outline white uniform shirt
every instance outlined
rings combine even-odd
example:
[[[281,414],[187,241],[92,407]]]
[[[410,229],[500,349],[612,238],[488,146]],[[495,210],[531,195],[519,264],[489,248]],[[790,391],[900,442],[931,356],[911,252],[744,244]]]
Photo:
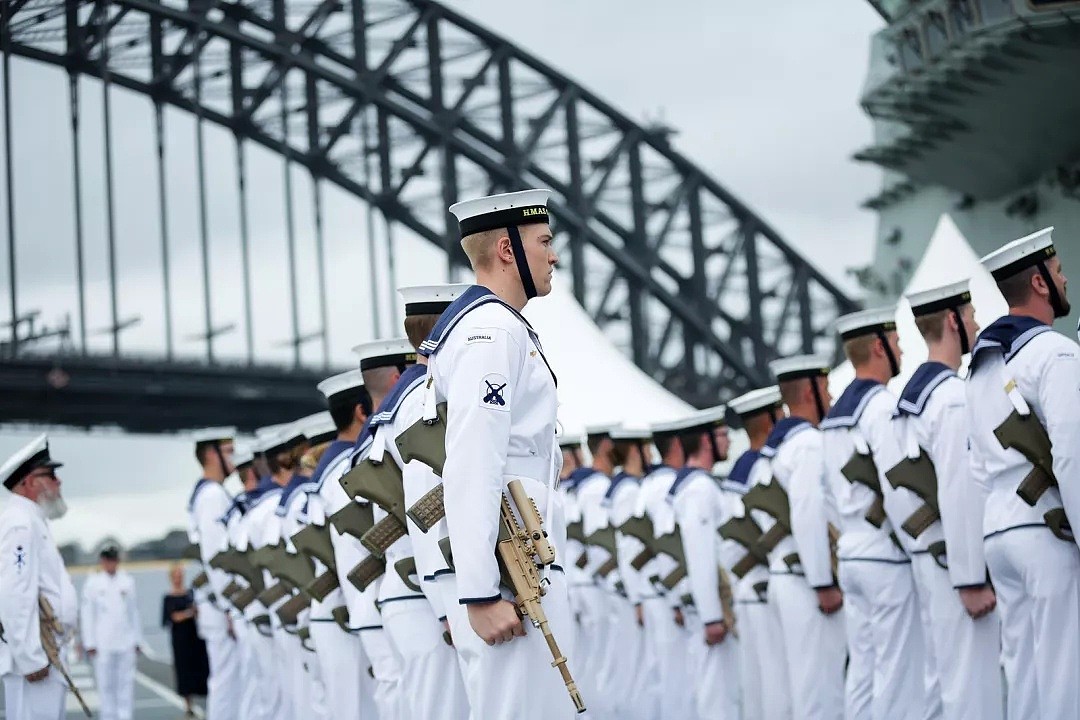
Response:
[[[594,533],[608,526],[608,509],[605,505],[605,496],[611,484],[611,478],[603,472],[595,471],[578,483],[576,490],[576,510],[580,515],[583,535],[586,539]],[[587,561],[582,571],[585,581],[595,583],[597,570],[609,560],[609,554],[600,547],[586,543]]]
[[[668,493],[676,475],[675,469],[669,466],[661,465],[650,472],[642,481],[638,496],[635,516],[642,517],[648,516],[653,525],[654,537],[660,537],[672,531],[676,525],[675,512],[672,504],[668,500]],[[642,592],[656,595],[660,591],[652,580],[654,578],[663,579],[675,569],[677,563],[667,555],[657,554],[643,566],[640,575],[649,586],[643,586]],[[680,593],[676,593],[678,587],[668,594],[671,606],[681,605]],[[650,597],[646,594],[642,597]]]
[[[616,539],[618,570],[618,578],[622,582],[624,592],[631,603],[637,605],[644,596],[654,595],[647,578],[642,576],[640,572],[632,567],[632,561],[645,546],[639,539],[616,531]],[[633,476],[625,476],[613,488],[609,488],[608,497],[605,502],[608,513],[609,524],[613,527],[618,528],[633,516],[637,507],[640,493],[640,479]]]
[[[267,545],[273,545],[279,543],[280,531],[275,512],[281,496],[281,488],[274,488],[264,493],[251,504],[243,518],[243,525],[246,532],[246,547],[251,550],[256,550]],[[246,608],[245,616],[250,619],[267,613],[270,608],[266,608],[261,602],[255,601]],[[262,570],[264,588],[274,587],[278,582],[267,570]],[[269,613],[271,621],[275,627],[280,626],[275,613]],[[278,600],[278,605],[286,600]]]
[[[135,584],[132,576],[119,569],[113,576],[103,571],[96,572],[86,579],[82,594],[80,632],[83,646],[88,650],[93,649],[99,652],[131,651],[143,645],[141,622],[138,611]]]
[[[754,586],[768,582],[769,575],[767,566],[760,564],[753,566],[741,579],[734,575],[733,569],[749,551],[738,541],[720,538],[720,560],[729,572],[736,601],[759,602],[763,600]],[[741,499],[751,487],[758,483],[771,481],[771,465],[768,459],[755,452],[748,457],[753,461],[745,475],[745,481],[735,481],[730,478],[721,483],[721,492],[728,495],[720,501],[731,506],[729,510],[732,517],[741,518],[747,513]],[[738,466],[737,462],[732,471],[733,475]]]
[[[204,479],[197,484],[189,505],[189,540],[198,545],[204,570],[209,580],[207,595],[197,596],[198,604],[197,624],[202,628],[223,627],[226,621],[225,614],[229,607],[224,597],[224,590],[230,580],[228,574],[221,570],[210,567],[210,560],[219,552],[227,548],[227,527],[222,521],[232,504],[232,498],[222,484]],[[209,592],[215,596],[214,603],[210,603]]]
[[[564,560],[565,524],[561,500],[554,491],[562,458],[556,440],[556,385],[540,347],[523,318],[501,303],[490,301],[462,315],[448,317],[453,307],[442,316],[453,323],[430,357],[428,366],[438,401],[447,401],[446,456],[443,472],[446,514],[460,602],[489,601],[500,597],[500,573],[494,550],[498,533],[501,500],[507,481],[518,478],[542,515],[558,564]]]
[[[9,494],[0,515],[0,622],[3,626],[6,642],[0,643],[0,675],[8,674],[25,675],[41,670],[49,663],[40,641],[40,625],[38,609],[39,593],[48,600],[67,633],[72,632],[77,621],[77,596],[42,510],[39,505],[19,495]]]
[[[871,454],[877,467],[879,483],[883,481],[884,466],[893,458],[879,458],[878,453],[895,443],[891,421],[897,400],[882,384],[869,380],[855,379],[843,393],[820,426],[824,436],[826,486],[838,509],[841,535],[838,545],[838,558],[902,562],[908,560],[906,555],[891,538],[894,529],[887,516],[879,529],[865,519],[876,498],[875,493],[863,484],[849,481],[840,471],[856,453]]]
[[[804,420],[797,418],[786,418],[777,423],[762,454],[770,459],[771,481],[778,482],[788,495],[791,519],[791,535],[780,542],[769,555],[771,573],[785,574],[792,572],[783,559],[790,553],[797,552],[802,572],[811,588],[832,587],[837,583],[832,571],[828,527],[832,512],[824,478],[825,469],[822,433]],[[754,518],[766,532],[772,525],[773,519],[761,511],[753,511]]]
[[[974,482],[968,460],[969,428],[964,382],[949,368],[939,363],[926,363],[917,370],[902,394],[900,405],[903,410],[893,421],[899,457],[917,457],[921,448],[933,463],[938,485],[937,497],[941,519],[922,532],[916,541],[901,529],[896,534],[911,552],[920,552],[941,539],[945,540],[949,573],[953,587],[983,585],[987,581],[982,531],[982,524],[985,505],[985,490]],[[882,477],[882,486],[886,491],[886,508],[896,528],[924,504],[922,499],[908,489],[895,489]],[[887,462],[878,470],[889,471],[885,466],[896,463]]]
[[[694,468],[685,468],[679,472],[670,492],[677,522],[680,526],[692,598],[704,625],[724,620],[719,594],[719,564],[717,527],[731,517],[730,503],[723,496],[715,479],[705,470]]]
[[[323,489],[326,476],[336,468],[346,464],[352,447],[351,443],[335,441],[327,449],[313,478],[314,483],[306,494],[306,502],[303,508],[302,522],[322,527],[328,524],[324,492],[329,493],[329,488]],[[339,586],[333,590],[321,601],[313,600],[311,606],[311,619],[321,621],[331,619],[331,614],[334,609],[345,604],[344,594],[341,588],[339,574]],[[315,576],[319,576],[327,570],[326,566],[316,558],[315,563]],[[336,531],[330,528],[331,535]]]
[[[1077,401],[1080,388],[1080,349],[1074,341],[1029,318],[1005,316],[983,331],[973,351],[972,369],[967,380],[967,402],[971,426],[971,461],[974,478],[987,492],[983,532],[987,536],[1018,527],[1044,525],[1043,514],[1055,508],[1064,507],[1073,527],[1080,527],[1080,444],[1080,405]],[[1026,404],[1044,426],[1052,443],[1053,468],[1059,487],[1050,487],[1032,508],[1015,493],[1032,465],[1016,450],[1002,448],[993,432],[1013,410],[1014,406],[1004,388],[1010,379],[1016,383],[1017,402]],[[1004,354],[989,347],[986,340],[996,333],[1004,342]]]

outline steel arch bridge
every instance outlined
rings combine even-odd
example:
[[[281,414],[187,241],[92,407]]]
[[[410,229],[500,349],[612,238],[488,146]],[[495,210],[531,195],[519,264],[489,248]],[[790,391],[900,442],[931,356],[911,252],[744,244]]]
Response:
[[[376,208],[388,221],[446,250],[449,275],[465,264],[448,205],[462,197],[537,186],[550,187],[561,256],[569,266],[574,295],[594,319],[647,372],[693,404],[711,404],[768,381],[767,361],[785,352],[835,352],[831,322],[856,304],[787,244],[769,224],[669,144],[670,128],[639,125],[586,89],[498,35],[442,5],[421,0],[4,0],[1,36],[6,71],[11,54],[59,66],[72,77],[91,76],[149,97],[155,107],[160,144],[162,106],[172,105],[231,131],[238,145],[257,142]],[[207,362],[214,365],[214,326],[206,312]],[[20,317],[12,268],[11,318]],[[291,321],[294,338],[300,336],[294,301]],[[113,292],[113,327],[121,325]]]

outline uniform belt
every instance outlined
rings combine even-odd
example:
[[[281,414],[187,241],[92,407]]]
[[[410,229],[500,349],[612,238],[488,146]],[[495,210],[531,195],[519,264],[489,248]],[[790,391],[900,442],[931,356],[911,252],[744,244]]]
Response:
[[[509,456],[504,463],[503,476],[513,476],[546,484],[548,477],[553,470],[550,458],[531,456],[527,457],[521,456]]]

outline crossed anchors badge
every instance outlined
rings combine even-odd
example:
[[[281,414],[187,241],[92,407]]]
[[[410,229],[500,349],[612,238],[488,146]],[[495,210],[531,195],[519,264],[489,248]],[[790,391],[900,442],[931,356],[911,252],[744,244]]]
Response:
[[[496,385],[485,379],[484,381],[487,386],[488,393],[483,398],[483,403],[501,406],[505,406],[506,402],[503,396],[503,393],[508,383],[504,383],[500,385]]]

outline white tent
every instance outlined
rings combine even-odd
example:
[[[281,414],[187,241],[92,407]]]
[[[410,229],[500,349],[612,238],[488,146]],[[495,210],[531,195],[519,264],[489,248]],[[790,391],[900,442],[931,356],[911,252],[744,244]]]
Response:
[[[947,215],[942,215],[926,253],[905,290],[906,294],[969,279],[973,303],[976,309],[976,320],[980,327],[984,327],[1006,313],[1007,307],[991,276],[982,266],[967,241]],[[927,347],[916,327],[910,306],[902,297],[898,304],[897,327],[902,353],[901,374],[888,384],[894,393],[899,393],[916,369],[927,357]],[[830,392],[834,398],[838,397],[854,376],[850,363],[844,362],[831,373],[829,383]]]
[[[550,295],[532,300],[523,312],[539,334],[545,353],[558,379],[559,420],[568,433],[581,433],[587,424],[622,423],[639,426],[677,418],[692,411],[692,407],[675,396],[642,371],[612,344],[568,291],[557,283]]]

